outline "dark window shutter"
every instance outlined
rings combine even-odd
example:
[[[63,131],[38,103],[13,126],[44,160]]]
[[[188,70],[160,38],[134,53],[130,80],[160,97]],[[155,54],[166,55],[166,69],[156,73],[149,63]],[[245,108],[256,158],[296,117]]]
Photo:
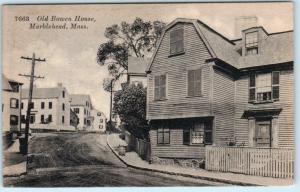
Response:
[[[195,71],[191,70],[189,71],[188,72],[188,96],[193,96],[194,94],[194,72]]]
[[[279,72],[272,72],[272,85],[279,85]]]
[[[19,108],[19,101],[20,100],[16,99],[16,108]]]
[[[250,78],[249,87],[255,87],[256,86],[255,81],[255,74],[251,74],[253,75],[250,75]]]
[[[189,128],[185,128],[184,130],[183,128],[183,144],[190,144],[190,129]]]
[[[160,76],[155,76],[155,81],[154,85],[155,83],[154,88],[155,86],[154,95],[154,99],[156,100],[160,98]]]
[[[280,72],[276,71],[277,72],[272,72],[272,99],[275,100],[279,100],[279,87],[280,79],[279,75],[280,77]]]
[[[197,69],[199,70],[195,70],[195,75],[194,86],[195,88],[194,87],[195,92],[194,90],[194,95],[198,96],[201,95],[201,69]]]
[[[205,134],[204,136],[205,144],[212,144],[212,123],[210,122],[206,122],[204,128],[204,134]]]
[[[176,49],[177,53],[179,52],[183,52],[184,51],[183,42],[183,29],[178,29],[177,32],[177,46],[176,44],[177,50]]]
[[[170,32],[170,53],[172,54],[179,53],[184,51],[183,42],[183,28],[179,29],[178,29],[171,31]]]
[[[249,101],[255,101],[256,97],[255,94],[256,96],[256,87],[255,89],[256,83],[255,74],[251,74],[249,78]]]
[[[160,78],[160,99],[162,99],[166,98],[166,75],[161,75]]]
[[[256,92],[255,88],[250,88],[249,91],[249,101],[254,101],[255,99],[255,93],[256,95],[255,91]]]
[[[272,89],[272,97],[274,100],[278,100],[279,98],[279,86],[273,86]]]

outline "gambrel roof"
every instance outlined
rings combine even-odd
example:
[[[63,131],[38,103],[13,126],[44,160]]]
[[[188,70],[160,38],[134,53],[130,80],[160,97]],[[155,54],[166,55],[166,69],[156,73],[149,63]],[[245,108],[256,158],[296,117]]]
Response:
[[[244,57],[241,55],[242,43],[242,39],[234,40],[230,40],[207,25],[201,21],[194,19],[178,18],[166,26],[166,27],[159,41],[158,46],[153,55],[148,65],[146,72],[149,72],[154,59],[162,41],[165,35],[166,31],[178,23],[188,23],[193,24],[199,36],[203,41],[208,49],[212,57],[211,59],[217,59],[222,61],[228,64],[237,69],[241,69],[249,67],[276,64],[280,63],[293,62],[293,31],[290,31],[275,33],[268,34],[263,27],[256,27],[263,29],[267,35],[267,37],[264,42],[266,47],[266,51],[262,54],[258,54],[254,56]]]

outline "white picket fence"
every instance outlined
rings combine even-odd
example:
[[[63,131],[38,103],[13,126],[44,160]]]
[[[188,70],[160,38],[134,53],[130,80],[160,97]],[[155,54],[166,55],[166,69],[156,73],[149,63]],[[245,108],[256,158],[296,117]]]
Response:
[[[224,147],[206,146],[205,167],[208,170],[227,172],[241,173],[251,175],[272,177],[279,178],[294,178],[294,149],[263,148],[237,147]]]

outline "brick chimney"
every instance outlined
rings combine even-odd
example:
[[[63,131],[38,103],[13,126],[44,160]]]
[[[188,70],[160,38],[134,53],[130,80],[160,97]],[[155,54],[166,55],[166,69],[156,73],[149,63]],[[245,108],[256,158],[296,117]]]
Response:
[[[242,16],[235,18],[235,25],[234,38],[237,39],[242,37],[242,30],[244,30],[253,27],[257,27],[258,25],[258,18],[254,15],[252,16]]]

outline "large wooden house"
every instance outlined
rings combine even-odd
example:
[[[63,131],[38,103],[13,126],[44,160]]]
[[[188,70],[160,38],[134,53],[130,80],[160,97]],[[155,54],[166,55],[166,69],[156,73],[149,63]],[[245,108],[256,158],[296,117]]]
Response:
[[[205,159],[205,146],[230,146],[228,145],[259,148],[294,148],[294,117],[293,113],[294,91],[293,58],[293,31],[288,31],[273,33],[269,33],[261,26],[242,30],[242,39],[230,40],[202,22],[198,20],[180,18],[173,21],[166,28],[160,40],[157,48],[147,68],[148,89],[147,94],[147,117],[151,126],[150,134],[151,148],[151,157],[174,159]]]

